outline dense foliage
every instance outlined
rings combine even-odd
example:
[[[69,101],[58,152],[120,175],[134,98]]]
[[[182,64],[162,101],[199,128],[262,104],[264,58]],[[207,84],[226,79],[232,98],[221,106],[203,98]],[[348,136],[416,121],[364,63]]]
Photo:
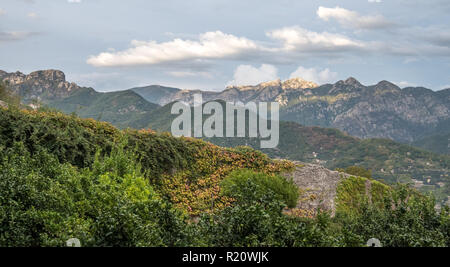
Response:
[[[450,155],[450,133],[446,133],[446,134],[435,135],[424,138],[416,141],[411,144],[413,145],[435,153],[446,154]]]
[[[320,211],[315,218],[304,218],[288,215],[285,211],[288,206],[294,206],[299,194],[292,184],[277,174],[294,168],[291,162],[272,160],[262,153],[246,147],[224,149],[200,140],[173,137],[148,131],[120,131],[107,124],[52,112],[23,111],[0,108],[0,246],[63,246],[71,236],[80,239],[83,246],[363,246],[370,237],[377,237],[386,246],[449,246],[450,225],[449,212],[446,207],[439,213],[435,212],[433,199],[403,187],[391,188],[374,182],[368,189],[366,179],[353,177],[340,186],[338,192],[338,209],[335,217]]]
[[[448,207],[445,207],[440,213],[436,212],[434,198],[418,194],[408,187],[404,185],[398,185],[395,189],[390,191],[381,202],[373,203],[368,199],[362,200],[358,209],[358,213],[353,213],[343,212],[337,215],[336,221],[340,222],[342,235],[344,244],[348,246],[359,246],[372,237],[376,237],[382,242],[383,246],[394,247],[429,247],[444,246],[448,247],[450,244],[450,220]]]
[[[112,123],[117,127],[124,128],[131,126],[132,123],[142,117],[147,117],[149,112],[159,107],[158,105],[150,103],[134,92],[130,90],[103,93],[97,92],[91,88],[80,88],[66,98],[53,100],[46,103],[49,107],[58,109],[68,114],[74,113],[83,118],[91,118]]]
[[[271,203],[277,201],[284,204],[283,206],[287,206],[290,208],[294,208],[297,204],[299,196],[299,188],[291,181],[289,181],[285,178],[278,175],[270,175],[263,173],[256,173],[252,171],[243,169],[245,170],[238,170],[231,173],[221,184],[223,193],[241,202],[264,201],[267,197]]]
[[[37,151],[32,156],[22,143],[16,143],[10,148],[2,150],[0,166],[0,246],[61,246],[69,238],[74,236],[80,239],[85,246],[141,246],[184,245],[181,240],[183,222],[178,212],[173,209],[170,204],[162,200],[145,178],[133,156],[124,152],[120,147],[113,149],[111,155],[102,159],[97,157],[91,169],[78,169],[68,164],[60,164],[56,158],[44,150]]]

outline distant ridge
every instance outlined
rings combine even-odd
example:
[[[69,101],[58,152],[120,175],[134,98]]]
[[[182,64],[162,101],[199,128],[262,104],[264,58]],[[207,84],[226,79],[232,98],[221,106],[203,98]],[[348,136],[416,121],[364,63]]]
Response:
[[[33,72],[27,75],[20,72],[8,73],[4,71],[0,71],[0,80],[7,83],[14,93],[20,95],[25,102],[35,99],[40,100],[47,100],[60,99],[68,96],[72,93],[82,88],[77,85],[66,81],[65,75],[62,71],[50,69],[51,70],[41,70]]]
[[[125,110],[132,117],[144,117],[138,119],[145,122],[145,113],[158,105],[162,106],[175,101],[193,102],[193,94],[201,93],[204,101],[220,100],[233,102],[240,101],[270,102],[277,101],[281,107],[280,118],[285,121],[293,121],[303,125],[336,128],[356,137],[365,138],[386,138],[405,143],[412,143],[430,136],[441,136],[450,133],[450,88],[436,92],[423,87],[407,87],[402,89],[389,81],[384,81],[368,86],[361,83],[353,77],[330,84],[318,85],[300,78],[295,78],[284,81],[279,79],[254,85],[227,86],[222,92],[211,91],[187,90],[156,85],[125,90],[131,97],[119,99],[116,91],[105,95],[93,93],[97,99],[115,99],[113,103],[94,102],[96,107],[81,106],[68,109],[73,95],[80,91],[85,93],[87,89],[66,81],[64,72],[56,70],[35,71],[27,75],[19,72],[11,73],[0,71],[0,79],[6,81],[15,92],[21,95],[25,102],[36,99],[45,103],[55,105],[67,112],[73,111],[83,116],[93,116],[101,110],[112,110],[108,121],[114,121],[116,116],[122,116]],[[131,100],[141,104],[134,107]],[[119,121],[126,124],[128,119]],[[114,94],[117,98],[110,98]],[[63,102],[67,104],[58,105]]]
[[[393,83],[384,80],[374,85],[365,86],[352,76],[344,80],[340,80],[333,84],[318,85],[299,78],[291,79],[283,82],[279,79],[254,85],[228,86],[224,91],[218,92],[173,89],[169,91],[153,87],[146,89],[134,90],[149,101],[161,105],[165,105],[174,101],[183,101],[192,104],[194,93],[202,93],[204,101],[218,100],[231,101],[279,102],[281,109],[281,120],[298,122],[303,125],[336,128],[361,138],[387,138],[405,143],[410,143],[424,138],[431,135],[439,135],[450,133],[450,89],[435,92],[429,89],[421,87],[407,87],[402,89]]]
[[[316,83],[305,80],[301,78],[293,78],[282,82],[280,79],[261,83],[257,85],[245,85],[227,86],[224,91],[218,92],[194,90],[184,90],[154,85],[152,86],[131,89],[139,94],[149,101],[161,105],[165,105],[174,101],[183,101],[189,103],[193,103],[193,95],[197,93],[202,93],[204,102],[218,99],[226,101],[244,101],[242,102],[254,101],[258,102],[263,101],[276,101],[276,98],[286,92],[319,87]]]
[[[98,92],[91,88],[81,87],[74,83],[67,82],[64,73],[59,70],[39,70],[31,73],[27,75],[20,72],[8,73],[4,71],[0,71],[0,80],[8,84],[14,94],[20,95],[24,103],[34,102],[36,101],[41,105],[45,105],[62,111],[68,114],[74,113],[83,118],[91,118],[112,123],[119,127],[124,128],[128,127],[131,121],[135,120],[160,106],[147,101],[138,94],[133,91],[129,90],[115,92],[103,93]]]

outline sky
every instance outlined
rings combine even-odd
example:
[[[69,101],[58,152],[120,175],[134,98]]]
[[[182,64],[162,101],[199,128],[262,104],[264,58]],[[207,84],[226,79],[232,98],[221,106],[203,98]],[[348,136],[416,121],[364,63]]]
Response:
[[[251,85],[280,78],[282,80],[297,77],[323,84],[354,77],[367,86],[387,79],[401,87],[422,86],[436,90],[450,87],[450,0],[311,0],[307,1],[289,0],[152,0],[0,0],[0,69],[9,72],[20,71],[24,73],[45,69],[58,69],[65,72],[67,80],[102,91],[112,91],[156,84],[180,88],[219,91],[230,85]]]

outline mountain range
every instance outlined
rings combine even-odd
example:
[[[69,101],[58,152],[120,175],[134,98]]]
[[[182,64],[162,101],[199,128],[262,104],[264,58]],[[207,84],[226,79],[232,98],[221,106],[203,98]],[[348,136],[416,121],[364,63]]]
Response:
[[[319,86],[315,83],[306,81],[300,78],[294,78],[283,82],[279,79],[274,81],[265,82],[255,86],[228,86],[224,91],[220,92],[193,90],[183,90],[175,88],[156,86],[155,85],[146,87],[133,88],[131,89],[145,98],[149,101],[161,105],[165,105],[171,102],[178,101],[183,101],[192,104],[193,102],[193,96],[201,93],[204,101],[221,100],[233,102],[240,101],[245,103],[250,101],[257,102],[279,101],[279,98],[286,93],[308,88],[315,88]]]
[[[436,92],[422,87],[409,87],[402,89],[394,84],[387,81],[382,81],[375,85],[365,86],[353,78],[331,84],[319,85],[295,78],[283,82],[279,80],[264,83],[254,86],[231,86],[220,92],[214,92],[194,90],[183,90],[158,86],[151,86],[131,89],[149,101],[160,105],[164,105],[174,101],[184,101],[192,104],[194,94],[201,93],[204,101],[220,99],[226,101],[258,102],[277,101],[281,107],[280,120],[296,122],[308,126],[316,126],[340,129],[353,136],[364,138],[386,138],[405,143],[412,143],[433,135],[442,135],[450,132],[450,88]]]
[[[285,81],[277,80],[253,86],[230,86],[221,92],[193,90],[184,90],[156,85],[106,93],[97,92],[92,88],[82,87],[66,81],[64,73],[56,70],[36,71],[29,74],[0,72],[0,77],[15,93],[20,95],[25,103],[36,103],[60,110],[69,114],[74,113],[80,116],[109,122],[121,128],[149,128],[160,131],[169,131],[174,115],[170,114],[171,106],[174,101],[192,102],[194,93],[202,93],[204,101],[218,100],[227,101],[277,101],[281,105],[280,118],[280,143],[277,149],[262,150],[272,157],[319,164],[330,169],[343,168],[356,165],[371,169],[375,178],[390,182],[411,182],[424,191],[434,191],[442,202],[450,196],[450,158],[447,144],[450,131],[450,89],[435,92],[421,87],[401,89],[392,83],[385,81],[366,87],[353,78],[333,84],[320,85],[297,78]],[[259,140],[248,138],[212,138],[207,141],[223,146],[232,147],[243,145],[259,148]],[[431,153],[415,147],[426,149],[440,154]]]
[[[66,82],[65,75],[62,71],[54,70],[35,71],[27,75],[20,72],[8,73],[0,70],[0,80],[3,80],[13,92],[21,97],[23,102],[28,103],[32,103],[39,102],[62,111],[68,114],[76,113],[78,115],[85,118],[92,118],[109,122],[121,128],[125,128],[129,126],[130,122],[135,120],[148,112],[159,108],[159,105],[153,103],[146,100],[138,94],[131,90],[127,90],[107,93],[97,92],[93,88],[81,87],[74,83]]]
[[[440,153],[450,154],[447,136],[450,132],[450,89],[435,91],[421,87],[408,87],[403,89],[387,81],[382,81],[375,85],[365,86],[353,78],[331,84],[318,85],[299,78],[294,78],[286,81],[276,80],[252,86],[229,86],[223,91],[219,92],[181,89],[156,85],[100,94],[92,88],[81,87],[74,83],[66,82],[64,72],[56,70],[35,71],[27,75],[19,72],[11,73],[0,71],[0,79],[7,83],[14,92],[22,97],[23,101],[28,102],[37,100],[68,113],[74,112],[83,117],[91,117],[104,120],[123,128],[130,126],[145,128],[152,120],[145,120],[147,114],[160,107],[175,101],[182,101],[192,103],[194,94],[201,93],[204,101],[219,100],[228,101],[257,102],[278,101],[281,107],[280,120],[291,121],[307,126],[317,126],[338,129],[358,138],[385,138],[404,143],[410,144]]]

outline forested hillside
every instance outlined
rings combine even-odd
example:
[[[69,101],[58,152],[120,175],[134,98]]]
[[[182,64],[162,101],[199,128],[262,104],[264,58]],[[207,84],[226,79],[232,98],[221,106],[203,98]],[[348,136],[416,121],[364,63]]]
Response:
[[[335,218],[320,212],[314,217],[303,217],[298,214],[311,214],[293,209],[289,212],[284,212],[302,200],[302,190],[278,174],[292,171],[295,166],[289,161],[275,161],[250,148],[224,149],[200,140],[185,138],[174,138],[169,135],[143,130],[121,131],[108,124],[53,112],[22,111],[12,106],[8,109],[0,108],[0,226],[0,246],[63,246],[66,239],[74,236],[80,239],[84,246],[362,246],[369,237],[378,236],[386,246],[449,246],[449,215],[446,207],[440,214],[435,212],[433,200],[405,187],[394,189],[382,187],[368,198],[362,177],[339,185],[337,197],[338,208]],[[391,209],[394,202],[397,208]]]
[[[446,134],[450,132],[450,89],[435,91],[422,87],[408,87],[403,89],[388,81],[381,81],[376,84],[367,86],[362,84],[353,77],[330,84],[318,85],[299,78],[295,78],[284,81],[278,80],[270,81],[255,85],[230,86],[220,92],[214,92],[194,90],[168,90],[158,86],[152,86],[140,88],[136,91],[149,101],[161,105],[176,101],[184,101],[192,104],[194,94],[202,94],[204,101],[220,100],[233,102],[237,101],[248,102],[279,102],[281,109],[280,119],[284,121],[291,121],[307,126],[315,126],[339,129],[359,138],[386,138],[404,143],[410,143],[429,136]]]
[[[423,149],[437,153],[450,155],[450,133],[447,134],[437,135],[436,135],[428,137],[425,138],[417,141],[412,144],[413,145],[417,147],[423,148]]]
[[[124,128],[129,127],[132,122],[146,115],[159,107],[158,105],[148,102],[140,96],[134,92],[129,90],[116,92],[102,93],[97,92],[91,88],[82,88],[73,93],[68,97],[61,99],[49,101],[45,104],[51,107],[69,114],[74,113],[83,118],[91,118],[112,123],[117,127]]]

